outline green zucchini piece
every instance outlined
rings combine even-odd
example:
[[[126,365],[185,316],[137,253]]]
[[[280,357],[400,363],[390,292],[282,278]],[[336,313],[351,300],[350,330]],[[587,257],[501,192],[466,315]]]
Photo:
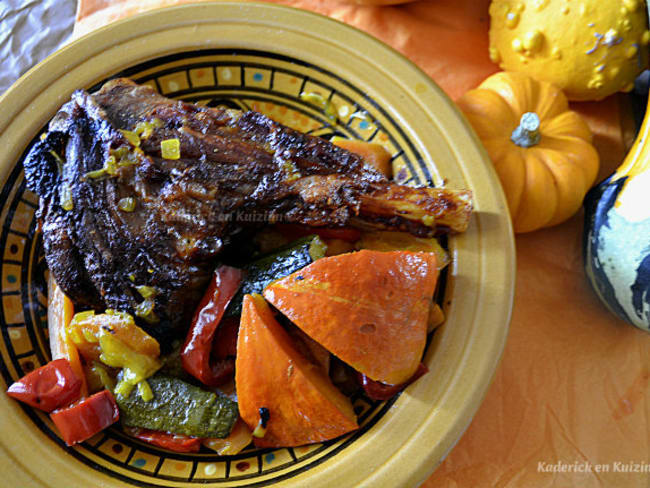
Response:
[[[305,267],[320,258],[324,257],[327,247],[325,243],[316,235],[311,235],[292,242],[284,247],[247,264],[244,268],[246,274],[243,282],[238,292],[233,298],[226,311],[224,316],[229,317],[241,314],[243,299],[246,294],[261,293],[267,285],[276,280],[289,275]]]
[[[127,398],[119,396],[116,398],[120,411],[120,419],[123,425],[204,438],[223,438],[229,435],[238,416],[237,404],[225,396],[218,396],[214,393],[206,391],[176,378],[158,375],[147,379],[155,398],[145,403],[135,389]]]

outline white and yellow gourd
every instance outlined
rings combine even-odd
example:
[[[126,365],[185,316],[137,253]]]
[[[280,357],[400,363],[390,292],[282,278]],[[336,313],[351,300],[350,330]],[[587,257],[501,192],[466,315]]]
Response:
[[[584,253],[586,273],[599,298],[607,305],[609,309],[623,319],[646,331],[650,331],[650,113],[646,112],[646,116],[636,140],[623,163],[614,174],[593,189],[587,196],[585,203]]]

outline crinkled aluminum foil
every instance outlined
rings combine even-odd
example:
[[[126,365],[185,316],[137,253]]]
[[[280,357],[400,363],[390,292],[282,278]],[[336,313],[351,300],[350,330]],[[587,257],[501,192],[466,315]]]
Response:
[[[74,23],[76,7],[76,0],[0,0],[0,94],[4,93],[21,75],[64,44],[70,37]]]

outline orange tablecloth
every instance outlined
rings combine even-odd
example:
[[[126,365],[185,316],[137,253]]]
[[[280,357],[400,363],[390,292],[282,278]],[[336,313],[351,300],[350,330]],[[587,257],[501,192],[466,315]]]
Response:
[[[623,323],[610,314],[592,292],[583,274],[581,250],[582,214],[559,226],[517,237],[517,285],[511,331],[501,364],[486,398],[465,435],[422,487],[648,487],[650,477],[650,335]],[[395,7],[362,7],[340,4],[330,0],[275,0],[281,3],[322,13],[369,32],[406,55],[432,77],[454,100],[498,68],[487,59],[488,0],[426,0]],[[602,102],[575,104],[575,108],[585,115],[595,135],[595,143],[602,159],[601,178],[609,174],[620,163],[631,138],[629,109],[624,96],[614,96]],[[80,0],[75,35],[80,35],[113,20],[158,6],[186,3],[186,0]]]

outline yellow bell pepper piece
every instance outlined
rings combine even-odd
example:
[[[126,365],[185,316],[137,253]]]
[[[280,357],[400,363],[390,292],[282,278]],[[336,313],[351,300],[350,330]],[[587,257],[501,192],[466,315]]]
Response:
[[[101,353],[99,339],[101,331],[108,331],[128,347],[135,352],[152,357],[158,357],[160,353],[160,346],[156,340],[135,324],[133,317],[127,313],[108,310],[103,314],[96,314],[92,311],[80,312],[75,315],[67,328],[68,333],[74,343],[86,359],[94,360],[98,359]]]
[[[133,317],[129,314],[108,309],[105,314],[97,314],[93,311],[80,312],[75,315],[67,327],[68,336],[87,360],[98,360],[108,366],[122,369],[121,376],[113,391],[117,395],[128,396],[136,384],[143,400],[147,401],[153,398],[153,394],[145,380],[156,372],[162,365],[158,358],[160,354],[160,346],[156,340],[135,324]],[[102,378],[101,372],[97,370],[92,372],[99,375],[99,379],[102,383],[106,381],[106,377]]]
[[[153,395],[148,385],[139,386],[139,384],[155,373],[163,364],[156,358],[136,352],[111,333],[103,329],[101,330],[99,338],[99,344],[101,351],[100,360],[107,365],[116,368],[122,368],[121,378],[115,387],[114,394],[128,397],[134,387],[138,385],[139,391],[145,401],[152,399]]]

